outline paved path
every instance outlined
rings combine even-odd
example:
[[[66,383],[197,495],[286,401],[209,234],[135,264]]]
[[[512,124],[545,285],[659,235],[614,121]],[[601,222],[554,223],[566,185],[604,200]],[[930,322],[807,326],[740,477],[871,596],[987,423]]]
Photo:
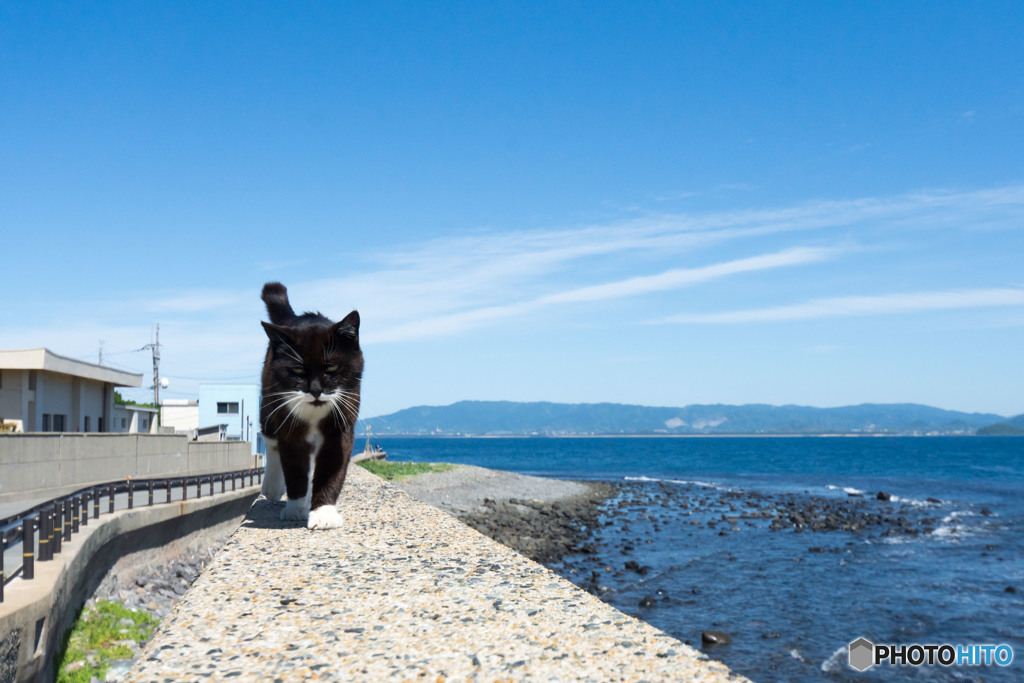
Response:
[[[352,467],[339,507],[347,522],[341,529],[313,532],[278,519],[279,506],[258,500],[241,526],[165,620],[128,678],[141,681],[224,679],[251,680],[441,681],[576,680],[716,681],[733,680],[725,666],[644,623],[624,615],[541,566],[488,539],[438,509],[416,500],[358,467]]]

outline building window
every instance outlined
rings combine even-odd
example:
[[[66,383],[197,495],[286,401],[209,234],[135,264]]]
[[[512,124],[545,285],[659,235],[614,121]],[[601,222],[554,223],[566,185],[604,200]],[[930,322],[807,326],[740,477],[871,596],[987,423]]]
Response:
[[[148,431],[149,426],[149,422],[148,418],[143,418],[141,421],[141,429]]]
[[[102,417],[98,417],[97,422],[97,431],[101,433],[104,432],[104,418]]]
[[[123,429],[127,429],[127,418],[121,418],[121,428]]]
[[[218,414],[239,414],[239,404],[236,402],[217,402],[217,410]]]
[[[64,432],[66,427],[66,415],[62,415],[55,414],[53,417],[53,432]]]
[[[84,419],[84,426],[83,431],[87,433],[90,432],[90,426],[91,420],[90,416],[85,416]]]
[[[42,414],[42,432],[51,432],[51,414]]]

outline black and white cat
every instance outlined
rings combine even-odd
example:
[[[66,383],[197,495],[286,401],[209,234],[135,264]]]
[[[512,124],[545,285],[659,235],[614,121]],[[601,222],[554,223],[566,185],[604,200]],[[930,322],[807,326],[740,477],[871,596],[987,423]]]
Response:
[[[277,502],[287,493],[287,501],[280,515],[283,520],[306,521],[308,529],[329,529],[341,526],[343,520],[335,505],[345,480],[353,445],[353,429],[358,415],[363,360],[358,337],[360,319],[357,311],[353,311],[337,324],[318,313],[296,315],[290,304],[285,286],[275,281],[264,285],[262,294],[271,322],[263,324],[269,340],[262,376],[261,428],[266,444],[266,470],[261,492],[270,501]]]

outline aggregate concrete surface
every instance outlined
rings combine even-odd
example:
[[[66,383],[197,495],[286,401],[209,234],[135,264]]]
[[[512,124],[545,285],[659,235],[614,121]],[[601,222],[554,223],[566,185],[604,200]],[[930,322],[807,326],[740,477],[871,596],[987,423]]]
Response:
[[[473,681],[730,681],[745,680],[687,645],[607,605],[548,570],[471,529],[452,517],[357,467],[352,467],[338,505],[346,524],[330,531],[310,531],[297,523],[279,521],[281,505],[258,499],[243,523],[168,616],[126,679],[138,681],[220,680]]]

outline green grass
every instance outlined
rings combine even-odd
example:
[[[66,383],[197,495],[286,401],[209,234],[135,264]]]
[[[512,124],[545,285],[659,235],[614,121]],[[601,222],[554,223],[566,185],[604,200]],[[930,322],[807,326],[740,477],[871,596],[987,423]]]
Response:
[[[454,465],[448,464],[419,463],[407,462],[393,462],[368,460],[356,463],[368,471],[389,481],[402,479],[429,472],[443,472],[453,469]]]
[[[65,646],[56,659],[56,683],[88,683],[93,676],[104,681],[110,663],[118,659],[130,659],[136,653],[121,641],[145,642],[149,640],[159,620],[145,612],[134,612],[115,602],[99,601],[95,606],[83,612],[67,636]],[[67,666],[83,661],[85,665],[70,672],[66,671]]]

